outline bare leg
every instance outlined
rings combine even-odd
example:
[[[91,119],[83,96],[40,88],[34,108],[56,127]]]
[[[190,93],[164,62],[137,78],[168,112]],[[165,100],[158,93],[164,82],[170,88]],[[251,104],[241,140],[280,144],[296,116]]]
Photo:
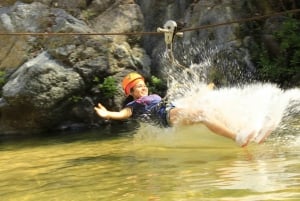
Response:
[[[273,129],[269,129],[266,133],[264,137],[258,142],[259,144],[264,142],[267,137],[272,133]]]
[[[220,122],[212,121],[211,122],[206,120],[205,119],[202,123],[208,128],[215,133],[219,135],[221,135],[228,138],[235,140],[236,136],[236,134],[234,133],[222,124]]]
[[[213,132],[219,135],[235,140],[236,136],[236,134],[234,133],[229,129],[222,123],[216,120],[207,120],[204,118],[200,118],[203,117],[203,112],[199,110],[194,111],[178,108],[174,108],[170,110],[170,123],[173,125],[191,125],[199,123],[205,124],[204,125]]]

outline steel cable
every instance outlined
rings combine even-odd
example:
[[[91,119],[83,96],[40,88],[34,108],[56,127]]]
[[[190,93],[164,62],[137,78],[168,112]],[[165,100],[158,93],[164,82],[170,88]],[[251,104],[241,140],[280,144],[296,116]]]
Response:
[[[104,35],[109,36],[124,35],[160,35],[165,33],[159,32],[118,32],[112,33],[108,32],[98,33],[80,33],[72,32],[68,33],[58,32],[38,32],[40,33],[34,32],[0,32],[0,36],[64,36],[79,35],[83,36]],[[300,9],[292,9],[294,10],[289,10],[281,12],[273,13],[265,15],[255,16],[256,17],[247,18],[221,23],[209,25],[203,25],[198,27],[182,29],[178,31],[182,32],[186,32],[198,30],[211,28],[221,26],[223,26],[236,23],[242,23],[261,19],[273,16],[283,15],[283,14],[300,12]]]

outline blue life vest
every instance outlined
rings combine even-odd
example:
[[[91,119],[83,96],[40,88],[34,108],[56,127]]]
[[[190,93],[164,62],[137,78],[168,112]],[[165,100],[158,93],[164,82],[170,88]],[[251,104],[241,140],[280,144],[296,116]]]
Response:
[[[165,127],[169,126],[168,113],[170,107],[167,107],[165,103],[160,96],[156,95],[157,94],[153,94],[148,96],[144,96],[138,99],[128,103],[125,107],[127,107],[131,108],[132,112],[132,116],[133,118],[143,122],[152,123]],[[175,107],[172,104],[171,108]]]

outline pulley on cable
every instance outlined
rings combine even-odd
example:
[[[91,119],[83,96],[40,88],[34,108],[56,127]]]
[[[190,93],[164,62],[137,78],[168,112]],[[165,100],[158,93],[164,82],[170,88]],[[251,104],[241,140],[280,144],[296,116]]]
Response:
[[[175,36],[182,37],[183,37],[183,32],[178,32],[177,29],[177,24],[176,22],[172,20],[168,20],[164,25],[163,28],[157,28],[157,32],[161,32],[164,33],[165,39],[166,49],[168,58],[172,64],[175,64],[181,67],[185,67],[178,63],[178,62],[175,58],[173,52],[173,44]]]

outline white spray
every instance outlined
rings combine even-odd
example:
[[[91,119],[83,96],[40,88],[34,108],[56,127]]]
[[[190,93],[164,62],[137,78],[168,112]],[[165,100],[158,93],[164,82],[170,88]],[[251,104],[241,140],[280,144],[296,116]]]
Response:
[[[238,135],[237,140],[241,144],[252,134],[250,141],[261,142],[272,133],[280,133],[277,135],[286,135],[297,136],[300,132],[300,89],[298,88],[283,90],[274,84],[268,83],[254,83],[240,84],[236,86],[218,88],[214,90],[208,90],[206,86],[207,84],[207,75],[212,64],[211,59],[211,51],[206,55],[201,55],[205,57],[200,64],[192,64],[186,69],[179,68],[174,65],[170,66],[166,69],[168,76],[168,99],[178,107],[194,110],[199,109],[204,111],[205,118],[212,119],[216,119],[222,122],[231,129]]]
[[[237,141],[242,144],[246,139],[252,135],[250,140],[258,143],[263,141],[270,134],[280,130],[280,128],[284,128],[288,130],[291,121],[296,121],[300,125],[300,88],[283,90],[274,84],[268,83],[260,83],[242,84],[232,87],[224,87],[214,90],[208,90],[206,87],[206,76],[207,70],[211,64],[209,59],[200,64],[193,64],[187,69],[179,73],[178,69],[174,71],[176,73],[170,74],[170,84],[168,92],[169,97],[177,107],[180,107],[193,110],[199,109],[204,111],[205,118],[212,119],[216,119],[222,122],[237,134]],[[299,127],[290,132],[299,133]],[[289,121],[283,121],[289,117]]]

